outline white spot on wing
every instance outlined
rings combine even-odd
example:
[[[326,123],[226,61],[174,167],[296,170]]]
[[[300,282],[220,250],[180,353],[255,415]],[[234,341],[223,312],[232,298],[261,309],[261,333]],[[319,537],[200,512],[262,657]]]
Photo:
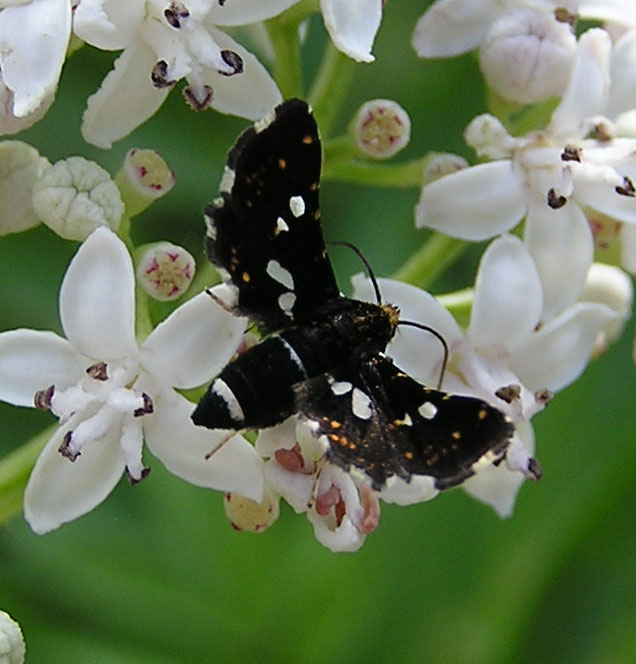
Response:
[[[420,405],[418,409],[418,412],[423,418],[431,420],[435,417],[438,411],[437,407],[433,403],[426,401]]]
[[[291,316],[291,311],[296,301],[296,297],[294,293],[289,292],[281,294],[278,299],[278,303],[281,309],[287,314]]]
[[[290,291],[294,289],[294,283],[292,274],[277,261],[275,260],[270,260],[267,265],[266,270],[267,274],[275,280],[284,286]]]
[[[339,396],[346,394],[353,389],[353,385],[347,381],[336,381],[331,384],[331,389],[334,395]]]
[[[290,209],[293,215],[297,218],[304,214],[305,210],[305,204],[304,199],[300,196],[293,196],[290,198],[289,205]]]
[[[235,178],[235,171],[227,166],[225,166],[224,172],[219,187],[220,191],[229,194],[234,184]]]
[[[289,227],[285,220],[281,217],[277,217],[277,228],[281,231],[289,231]]]
[[[284,346],[287,350],[292,361],[299,367],[304,376],[307,376],[303,363],[299,356],[293,347],[282,337],[278,337],[280,341]]]
[[[353,389],[352,398],[352,410],[354,415],[359,418],[365,420],[370,418],[372,414],[371,401],[368,395],[356,387]]]
[[[222,379],[216,379],[212,385],[212,391],[220,397],[226,403],[231,418],[238,423],[244,422],[244,413],[236,397],[228,385]]]
[[[254,123],[254,129],[256,133],[260,133],[270,125],[274,121],[276,116],[275,111],[270,111],[265,117],[258,121]]]

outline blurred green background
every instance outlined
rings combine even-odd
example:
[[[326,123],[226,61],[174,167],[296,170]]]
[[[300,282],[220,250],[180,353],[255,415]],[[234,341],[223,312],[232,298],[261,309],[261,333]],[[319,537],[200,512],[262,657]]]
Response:
[[[456,489],[431,502],[406,508],[384,506],[380,525],[357,554],[332,554],[314,540],[310,524],[285,507],[273,528],[259,536],[233,532],[223,514],[220,495],[190,486],[164,471],[160,463],[146,455],[152,478],[133,488],[124,481],[105,503],[89,515],[46,536],[34,535],[19,516],[0,531],[0,606],[21,623],[27,642],[29,664],[152,664],[226,662],[310,663],[317,662],[538,663],[636,662],[636,512],[634,508],[636,370],[631,359],[634,324],[628,323],[623,339],[535,419],[542,482],[523,486],[513,517],[505,521]],[[78,127],[85,101],[111,66],[112,56],[86,48],[66,64],[57,101],[46,119],[22,135],[53,161],[76,153],[92,158],[114,173],[130,146],[157,148],[178,175],[175,190],[135,221],[137,238],[175,240],[202,257],[202,206],[215,195],[226,152],[246,122],[209,112],[193,114],[176,91],[151,121],[107,152],[83,144]],[[359,65],[340,120],[340,130],[361,102],[372,97],[395,98],[411,113],[413,142],[397,159],[415,158],[432,149],[467,153],[460,137],[467,122],[486,107],[478,70],[472,56],[437,62],[418,61],[408,43],[412,27],[427,3],[409,0],[387,2],[372,65]],[[326,238],[355,241],[380,275],[393,273],[427,236],[412,227],[417,190],[381,189],[326,183],[321,194]],[[57,295],[61,278],[75,248],[41,227],[20,236],[1,238],[0,328],[20,326],[58,330]],[[0,404],[2,456],[51,422],[49,415]],[[434,290],[439,292],[471,283],[481,248],[475,247]],[[325,36],[319,18],[312,23],[305,55],[313,71]],[[332,252],[342,286],[360,265],[344,251]]]

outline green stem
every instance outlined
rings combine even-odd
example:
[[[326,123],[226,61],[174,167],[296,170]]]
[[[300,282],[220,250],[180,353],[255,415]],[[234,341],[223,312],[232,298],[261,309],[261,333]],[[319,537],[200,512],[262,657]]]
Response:
[[[325,162],[322,174],[323,180],[335,180],[372,186],[408,188],[413,187],[421,187],[423,183],[423,172],[429,158],[427,157],[396,164],[350,160],[342,161],[337,159],[337,152],[330,158],[330,153],[327,148],[325,152]]]
[[[315,3],[311,1],[305,1],[295,5],[287,11],[265,22],[270,38],[274,52],[274,77],[282,93],[284,98],[303,97],[302,68],[302,63],[300,45],[298,35],[299,24],[315,10]]]
[[[0,460],[0,525],[4,524],[22,510],[23,498],[24,491],[30,474],[36,461],[42,450],[55,431],[56,425],[52,425],[34,437],[29,441]]]
[[[404,265],[394,273],[393,278],[425,288],[429,288],[438,277],[451,264],[469,247],[467,242],[446,236],[435,232],[407,261]]]
[[[329,41],[326,47],[321,66],[316,76],[308,96],[308,100],[313,109],[323,136],[328,136],[346,98],[353,76],[356,63],[342,53]]]

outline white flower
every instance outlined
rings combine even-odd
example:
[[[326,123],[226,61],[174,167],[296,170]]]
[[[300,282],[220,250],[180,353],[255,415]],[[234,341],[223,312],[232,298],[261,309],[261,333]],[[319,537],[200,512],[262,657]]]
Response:
[[[0,146],[0,235],[24,231],[39,223],[39,219],[32,206],[32,193],[34,184],[50,165],[49,161],[40,155],[36,149],[29,145],[20,141],[1,141]]]
[[[10,106],[1,114],[0,129],[3,133],[13,133],[17,129],[24,129],[41,117],[41,108],[47,109],[51,102],[56,90],[71,32],[72,13],[70,0],[35,0],[17,3],[13,0],[0,0],[0,75],[3,85],[10,94],[6,100]]]
[[[36,462],[25,492],[25,517],[35,531],[42,534],[89,511],[102,502],[118,482],[124,470],[133,484],[148,474],[142,462],[142,440],[170,471],[197,485],[237,492],[260,501],[263,488],[262,461],[251,445],[240,436],[233,437],[207,462],[204,457],[223,437],[223,432],[212,432],[198,428],[189,420],[193,405],[173,388],[188,389],[202,384],[219,372],[238,346],[245,322],[224,311],[203,293],[178,308],[138,346],[134,331],[134,274],[131,259],[123,243],[109,229],[99,228],[86,240],[70,263],[60,291],[60,317],[67,339],[53,333],[22,329],[0,334],[0,399],[16,405],[47,407],[60,419],[58,428]]]
[[[467,129],[466,138],[479,154],[495,159],[441,178],[424,187],[416,211],[416,226],[433,228],[450,235],[470,240],[480,240],[497,235],[513,227],[525,216],[525,240],[538,268],[544,291],[544,315],[551,316],[579,294],[592,261],[593,241],[588,221],[590,215],[604,215],[618,221],[636,224],[636,203],[632,181],[636,173],[636,139],[611,138],[611,121],[600,116],[609,100],[610,41],[604,30],[592,29],[581,37],[570,83],[546,130],[518,138],[509,135],[498,120],[489,115],[476,118]],[[587,139],[589,132],[596,129],[599,136]]]
[[[305,424],[292,417],[283,423],[260,432],[256,444],[257,451],[267,459],[265,466],[265,477],[270,488],[285,499],[297,513],[305,513],[313,526],[316,540],[334,552],[353,552],[361,547],[367,535],[377,527],[380,514],[379,502],[369,483],[360,479],[358,488],[352,475],[324,460],[322,444],[315,438]]]
[[[87,141],[104,148],[126,135],[156,112],[175,83],[184,77],[190,85],[185,89],[186,100],[197,110],[212,107],[221,112],[234,114],[254,120],[263,116],[281,100],[280,92],[265,69],[254,56],[217,28],[227,12],[230,25],[240,18],[240,24],[246,24],[275,15],[291,3],[282,1],[267,3],[226,3],[221,6],[211,0],[190,0],[186,3],[162,0],[83,0],[75,11],[74,32],[88,43],[105,50],[123,50],[101,87],[89,100],[83,119],[82,134]],[[232,4],[240,4],[240,13],[229,11]]]
[[[476,281],[470,324],[465,334],[450,314],[433,296],[413,286],[387,279],[379,281],[384,300],[399,307],[402,319],[425,323],[440,333],[447,343],[450,353],[448,368],[444,376],[443,388],[451,393],[478,396],[504,412],[514,421],[516,433],[508,450],[505,463],[485,466],[463,485],[466,490],[491,506],[502,516],[510,515],[516,494],[525,476],[534,477],[540,473],[534,459],[534,436],[530,420],[545,404],[549,392],[556,392],[574,380],[583,370],[591,354],[597,334],[607,322],[616,318],[615,312],[603,304],[588,302],[574,302],[553,319],[542,318],[543,300],[541,281],[526,246],[514,236],[504,236],[492,242],[482,257]],[[438,383],[444,353],[437,339],[419,330],[401,327],[386,351],[398,366],[424,384],[434,387]],[[373,301],[374,293],[369,281],[358,275],[354,280],[354,296]]]

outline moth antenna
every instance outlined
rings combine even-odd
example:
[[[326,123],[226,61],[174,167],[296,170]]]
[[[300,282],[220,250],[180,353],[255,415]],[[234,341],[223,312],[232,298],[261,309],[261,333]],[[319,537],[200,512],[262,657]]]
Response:
[[[233,437],[239,432],[233,430],[230,431],[221,438],[220,442],[217,443],[213,449],[212,449],[204,455],[204,459],[207,461],[216,453]]]
[[[438,391],[441,387],[447,364],[449,355],[449,349],[447,343],[443,337],[438,331],[431,327],[415,322],[404,320],[399,320],[397,324],[415,327],[430,333],[439,340],[443,347],[444,351],[444,356],[437,387]]]
[[[346,241],[331,241],[326,244],[346,247],[354,251],[363,263],[367,272],[369,278],[373,285],[378,305],[382,305],[382,299],[378,283],[374,273],[368,260],[359,248],[353,244]]]

